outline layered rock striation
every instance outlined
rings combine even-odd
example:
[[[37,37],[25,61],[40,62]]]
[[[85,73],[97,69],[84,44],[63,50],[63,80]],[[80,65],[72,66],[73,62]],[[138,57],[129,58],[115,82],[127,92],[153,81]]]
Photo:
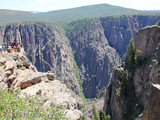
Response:
[[[110,80],[110,75],[112,74],[113,68],[121,63],[120,56],[123,59],[129,43],[129,40],[134,37],[137,31],[142,27],[155,24],[160,18],[160,16],[133,15],[135,16],[126,16],[110,17],[95,19],[87,19],[75,21],[69,24],[68,27],[70,29],[66,29],[66,33],[68,38],[69,38],[78,67],[79,65],[81,75],[81,79],[85,82],[83,84],[84,92],[85,96],[90,98],[91,97],[95,97],[98,92],[104,87],[107,86],[107,85]]]
[[[160,17],[159,15],[155,16],[153,15],[147,16],[149,15],[139,15],[127,16],[123,15],[125,16],[112,17],[100,18],[101,23],[104,30],[105,36],[108,41],[108,42],[111,47],[115,48],[118,53],[122,56],[124,55],[127,49],[128,44],[130,39],[135,37],[137,31],[142,28],[146,26],[150,26],[153,25],[159,21]]]
[[[27,23],[23,24],[16,24],[6,25],[0,26],[0,43],[5,43],[14,42],[21,43],[23,44],[26,55],[31,62],[36,67],[38,71],[44,72],[51,71],[55,74],[55,78],[60,80],[64,83],[77,94],[79,95],[80,93],[80,89],[79,84],[76,77],[76,73],[74,69],[73,63],[73,59],[71,49],[69,45],[68,39],[64,36],[63,31],[58,28],[54,25],[53,24],[39,23]]]
[[[53,24],[41,23],[30,23],[18,24],[4,25],[0,26],[0,43],[17,42],[22,42],[27,56],[32,63],[39,71],[44,72],[51,71],[55,74],[55,78],[60,80],[63,82],[77,94],[80,95],[80,88],[79,84],[77,80],[77,74],[75,70],[75,62],[76,61],[77,64],[80,69],[81,80],[83,80],[83,85],[85,96],[89,98],[91,97],[95,97],[98,92],[104,87],[107,86],[114,67],[120,64],[121,58],[124,56],[130,39],[134,37],[137,31],[141,28],[148,25],[152,25],[156,23],[160,18],[160,16],[135,15],[133,16],[129,16],[109,17],[93,19],[80,20],[72,22],[67,26],[66,32],[67,37],[65,37],[64,32]],[[73,55],[76,58],[73,61]],[[68,44],[70,40],[70,45]]]
[[[91,98],[95,97],[98,92],[104,87],[108,84],[112,70],[115,66],[119,65],[121,60],[115,49],[109,46],[107,39],[105,38],[104,31],[101,24],[99,19],[85,19],[83,20],[74,22],[70,24],[69,29],[65,30],[67,31],[66,33],[70,41],[71,46],[73,50],[76,62],[80,69],[81,74],[81,78],[83,82],[84,93],[87,98]]]
[[[159,101],[160,97],[159,99],[160,90],[159,92],[160,76],[160,27],[158,26],[150,26],[152,27],[147,27],[140,30],[138,32],[135,37],[135,45],[136,51],[141,51],[139,55],[140,61],[135,60],[135,65],[132,69],[128,71],[128,73],[124,78],[124,71],[126,71],[126,67],[125,65],[115,69],[111,79],[110,84],[107,89],[106,92],[105,102],[104,109],[106,113],[111,115],[112,120],[123,119],[128,119],[125,117],[129,117],[131,119],[135,119],[140,113],[141,115],[136,119],[143,119],[147,120],[154,119],[158,119],[159,117],[159,109],[158,109],[160,106]],[[127,87],[126,85],[124,89],[124,81],[127,80]],[[132,105],[132,110],[127,108],[131,107]],[[129,111],[133,111],[131,112],[129,114]],[[122,91],[122,89],[124,90],[126,91]],[[137,52],[136,55],[138,55]],[[127,65],[127,60],[126,63]]]

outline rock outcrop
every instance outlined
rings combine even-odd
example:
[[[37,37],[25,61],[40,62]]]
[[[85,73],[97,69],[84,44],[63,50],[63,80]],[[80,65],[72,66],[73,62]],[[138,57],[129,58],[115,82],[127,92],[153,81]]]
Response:
[[[104,87],[107,86],[108,83],[110,79],[110,76],[114,67],[120,64],[120,58],[115,49],[109,46],[108,42],[104,35],[104,32],[99,19],[94,20],[92,19],[85,19],[80,21],[74,22],[69,25],[69,29],[65,30],[67,31],[67,35],[70,40],[71,46],[73,50],[78,67],[79,66],[81,73],[81,78],[83,82],[84,93],[87,98],[91,98],[95,97],[98,92]]]
[[[132,96],[132,99],[130,99],[130,96],[125,97],[123,92],[119,89],[122,89],[122,82],[124,79],[119,80],[121,79],[123,75],[122,75],[124,72],[124,68],[126,69],[126,67],[123,67],[116,68],[112,77],[110,84],[107,89],[105,100],[105,102],[104,109],[106,113],[111,115],[112,119],[112,120],[123,119],[121,118],[125,119],[126,112],[129,116],[130,114],[130,119],[135,119],[136,115],[141,113],[135,113],[140,110],[142,114],[136,119],[151,120],[159,119],[159,109],[158,109],[160,106],[159,99],[160,90],[159,92],[160,76],[160,27],[158,26],[150,26],[152,27],[147,27],[142,29],[137,32],[135,39],[135,46],[136,50],[142,51],[140,56],[142,61],[135,65],[135,67],[128,73],[129,77],[128,82],[129,83],[127,87],[132,89],[132,92],[128,94],[133,94],[136,96]],[[132,109],[136,110],[132,113],[127,113],[125,108],[128,108],[127,105],[129,106],[132,105]],[[130,91],[129,88],[128,91]]]
[[[116,120],[118,118],[120,120],[122,120],[123,114],[123,97],[120,97],[120,90],[119,92],[120,85],[119,78],[122,74],[123,68],[118,68],[117,70],[117,68],[113,71],[112,76],[112,77],[110,81],[109,85],[106,90],[106,93],[104,101],[104,105],[103,110],[107,113],[105,114],[110,115],[112,120]]]
[[[51,106],[51,108],[54,103],[58,106],[62,106],[66,108],[65,113],[68,118],[74,120],[78,120],[83,116],[82,112],[77,109],[82,105],[82,103],[79,97],[75,95],[72,91],[67,88],[65,84],[64,84],[60,81],[54,79],[54,74],[50,72],[46,73],[38,72],[36,68],[31,64],[25,56],[23,51],[19,53],[4,53],[0,54],[0,89],[6,89],[13,88],[13,92],[18,91],[20,91],[20,97],[32,96],[36,96],[37,95],[41,96],[46,99],[45,100],[43,104],[43,107]],[[27,67],[26,68],[26,63],[28,63]]]
[[[66,29],[67,37],[69,38],[78,67],[79,65],[81,75],[81,79],[84,81],[83,85],[85,97],[95,97],[98,92],[105,86],[107,86],[107,85],[110,80],[110,75],[112,74],[113,68],[119,64],[120,64],[119,55],[120,55],[122,59],[123,59],[129,43],[129,40],[134,37],[137,31],[142,27],[155,24],[160,18],[160,16],[133,15],[135,16],[129,16],[109,17],[97,19],[89,19],[79,20],[71,23],[67,26],[71,29]]]
[[[52,24],[40,23],[27,23],[23,24],[16,24],[6,25],[0,26],[0,43],[4,43],[15,42],[19,43],[19,42],[23,44],[26,55],[31,62],[36,67],[38,71],[44,72],[51,71],[55,74],[55,79],[59,79],[60,80],[64,83],[77,94],[79,95],[80,93],[80,89],[79,84],[76,78],[76,73],[74,69],[73,62],[72,52],[67,38],[64,36],[63,31],[59,29],[59,28]]]
[[[125,16],[113,17],[100,18],[101,23],[104,30],[105,36],[108,41],[109,45],[114,48],[115,48],[118,53],[123,56],[125,53],[127,49],[128,44],[130,39],[135,37],[137,31],[142,28],[146,26],[150,26],[155,24],[156,23],[160,20],[160,16],[159,15],[155,16],[139,15],[127,16],[123,15]]]

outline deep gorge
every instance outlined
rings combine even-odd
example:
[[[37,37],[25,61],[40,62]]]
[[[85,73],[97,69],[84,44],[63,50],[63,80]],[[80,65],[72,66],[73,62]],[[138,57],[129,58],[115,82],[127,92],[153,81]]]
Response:
[[[105,18],[87,19],[79,20],[68,24],[66,33],[67,37],[65,35],[58,27],[52,24],[42,23],[33,23],[35,22],[19,24],[1,25],[0,28],[0,42],[17,41],[17,42],[21,41],[22,42],[27,56],[32,63],[32,64],[36,66],[39,71],[51,71],[55,74],[56,78],[62,81],[77,94],[80,95],[80,87],[76,77],[76,72],[73,65],[73,61],[72,51],[76,62],[79,67],[80,71],[80,77],[83,82],[83,92],[87,98],[94,98],[102,88],[106,87],[109,82],[114,67],[121,64],[121,60],[125,53],[130,39],[133,38],[138,30],[139,29],[146,26],[153,25],[160,19],[160,16],[135,15],[133,16],[107,17]],[[70,47],[71,44],[72,50]]]

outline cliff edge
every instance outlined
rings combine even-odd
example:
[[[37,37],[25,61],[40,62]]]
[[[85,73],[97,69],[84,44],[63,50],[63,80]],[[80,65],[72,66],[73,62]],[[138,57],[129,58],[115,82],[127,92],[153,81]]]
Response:
[[[21,97],[30,96],[40,95],[46,99],[44,103],[43,102],[43,107],[51,106],[51,104],[56,103],[56,105],[65,107],[66,108],[65,112],[66,116],[70,119],[76,120],[81,118],[82,116],[82,112],[77,109],[79,108],[81,103],[77,96],[67,88],[65,84],[64,84],[60,81],[54,79],[54,74],[49,72],[48,73],[38,72],[36,68],[30,63],[24,54],[25,53],[22,49],[21,52],[14,52],[12,53],[4,52],[0,54],[0,88],[2,89],[6,89],[13,88],[13,92],[20,90],[20,95]]]
[[[131,52],[129,52],[130,47],[129,45],[126,57],[125,64],[116,68],[115,69],[112,76],[110,83],[106,91],[105,102],[104,109],[106,113],[111,115],[112,120],[123,119],[128,119],[133,120],[131,119],[144,120],[155,120],[160,118],[159,113],[160,101],[159,103],[160,95],[159,97],[160,92],[159,90],[160,80],[160,27],[158,26],[151,26],[142,29],[138,31],[133,42],[132,41],[132,46],[134,46],[134,42],[135,42],[135,47],[131,47],[135,50]]]

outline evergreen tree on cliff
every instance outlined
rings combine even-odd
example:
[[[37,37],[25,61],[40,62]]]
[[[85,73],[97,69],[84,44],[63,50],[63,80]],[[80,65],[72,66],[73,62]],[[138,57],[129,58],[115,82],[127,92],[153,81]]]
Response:
[[[131,39],[129,43],[128,48],[126,54],[126,68],[131,71],[133,68],[134,70],[135,62],[135,44],[133,39]]]
[[[93,104],[92,107],[92,111],[93,117],[92,115],[93,118],[91,119],[96,120],[100,120],[98,112],[96,109],[95,104]]]

